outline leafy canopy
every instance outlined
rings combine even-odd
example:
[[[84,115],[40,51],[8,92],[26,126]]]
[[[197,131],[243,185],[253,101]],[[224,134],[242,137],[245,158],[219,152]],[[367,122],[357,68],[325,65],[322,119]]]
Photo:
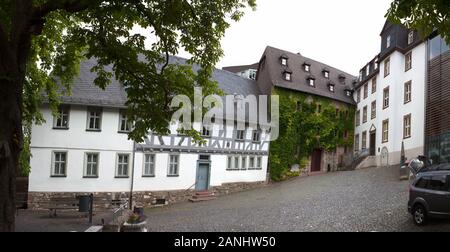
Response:
[[[450,0],[395,0],[392,4],[386,16],[392,21],[398,23],[402,23],[408,27],[416,29],[422,33],[422,35],[427,36],[431,34],[436,28],[441,36],[445,39],[448,44],[450,44]]]
[[[242,17],[244,8],[256,6],[255,0],[126,0],[33,0],[32,23],[32,42],[28,60],[23,96],[23,118],[27,124],[43,121],[38,109],[42,101],[42,95],[44,91],[53,109],[58,105],[58,97],[62,94],[70,94],[70,87],[74,77],[78,74],[80,63],[83,59],[94,57],[98,60],[98,65],[91,70],[98,75],[94,84],[104,89],[113,77],[123,83],[127,93],[130,119],[136,120],[136,126],[130,137],[138,141],[143,140],[149,130],[162,134],[167,132],[172,110],[169,107],[171,99],[176,94],[193,94],[193,86],[203,87],[204,93],[217,92],[217,85],[209,80],[213,68],[223,54],[220,42],[231,21],[237,21]],[[8,36],[12,36],[13,28],[14,0],[2,0],[0,4],[0,27]],[[195,73],[189,68],[168,65],[168,56],[177,54],[180,47],[193,56],[189,62],[201,65],[201,70]],[[138,26],[143,27],[148,34],[132,33],[131,31]],[[146,49],[145,42],[148,36],[154,42]],[[107,65],[113,65],[113,72],[104,71]],[[57,79],[64,88],[58,88]]]

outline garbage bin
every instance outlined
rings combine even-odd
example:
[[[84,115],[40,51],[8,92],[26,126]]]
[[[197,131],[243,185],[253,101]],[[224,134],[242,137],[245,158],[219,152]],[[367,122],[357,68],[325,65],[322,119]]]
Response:
[[[90,206],[90,196],[88,195],[82,195],[84,196],[79,196],[79,212],[84,213],[85,213],[89,212]]]

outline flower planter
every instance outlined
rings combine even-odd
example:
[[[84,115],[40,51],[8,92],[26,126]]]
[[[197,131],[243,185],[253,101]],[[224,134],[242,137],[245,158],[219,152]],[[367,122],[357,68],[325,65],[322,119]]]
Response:
[[[147,232],[147,221],[142,221],[144,222],[134,223],[129,223],[125,222],[122,227],[121,231],[124,232]]]

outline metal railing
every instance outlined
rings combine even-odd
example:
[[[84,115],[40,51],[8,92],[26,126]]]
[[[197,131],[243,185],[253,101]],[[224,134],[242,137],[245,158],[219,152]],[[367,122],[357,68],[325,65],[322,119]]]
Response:
[[[124,211],[127,210],[128,210],[129,206],[129,201],[127,200],[126,202],[121,205],[115,210],[114,209],[113,216],[113,223],[116,223],[119,217],[122,216]]]

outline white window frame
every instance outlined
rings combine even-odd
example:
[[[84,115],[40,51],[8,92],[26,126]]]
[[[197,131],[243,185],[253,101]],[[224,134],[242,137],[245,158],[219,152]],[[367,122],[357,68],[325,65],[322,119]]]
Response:
[[[328,79],[329,79],[330,75],[330,72],[326,71],[324,71],[324,77]]]
[[[98,178],[99,176],[99,169],[100,157],[100,153],[96,152],[86,152],[84,156],[84,172],[83,177],[86,178]],[[91,174],[88,174],[89,166],[95,164],[95,169],[96,171],[94,175],[92,172],[92,167],[90,167],[91,170]],[[89,160],[89,156],[90,156],[93,155],[97,157],[96,162],[90,161]]]
[[[130,174],[129,175],[130,169],[130,161],[131,155],[128,153],[118,153],[116,156],[116,173],[115,171],[116,178],[129,178]],[[126,156],[127,158],[127,163],[124,163],[123,158],[121,162],[121,157],[125,157]],[[126,174],[124,174],[124,165],[126,165]],[[121,167],[121,174],[118,172],[120,171],[119,167]]]
[[[240,169],[243,170],[247,170],[248,166],[247,168],[247,157],[245,156],[241,156],[240,165]]]
[[[409,81],[404,84],[404,104],[406,104],[412,101],[412,81]]]
[[[286,72],[285,75],[285,80],[287,81],[291,81],[292,79],[291,73]]]
[[[250,156],[249,158],[249,162],[248,169],[251,170],[255,170],[256,168],[256,157],[254,156]]]
[[[384,77],[386,77],[390,75],[390,58],[387,58],[384,62]]]
[[[235,130],[235,139],[238,141],[245,141],[246,137],[246,130]]]
[[[151,153],[144,153],[143,160],[143,177],[155,177],[156,175],[156,155]],[[148,161],[147,157],[152,157],[152,162],[150,158]]]
[[[315,79],[309,78],[308,81],[309,86],[314,87],[315,87]]]
[[[386,48],[390,48],[391,46],[391,35],[388,35],[386,43]]]
[[[331,92],[335,92],[335,86],[333,85],[329,85],[329,91]]]
[[[53,124],[53,128],[56,129],[67,129],[69,128],[70,112],[70,106],[64,105],[62,105],[58,107],[58,115],[54,116]],[[65,121],[65,126],[64,124]]]
[[[412,118],[411,114],[409,114],[404,116],[403,124],[403,138],[406,139],[411,137],[412,135]]]
[[[286,58],[281,58],[281,63],[283,66],[287,66],[288,62],[288,59]]]
[[[212,136],[211,132],[212,134],[211,130],[207,129],[204,125],[202,128],[201,136],[204,137],[208,138]]]
[[[311,68],[310,70],[310,65],[305,64],[304,67],[304,71],[306,72],[310,72]]]
[[[383,90],[383,109],[385,109],[389,108],[390,104],[390,88],[389,86],[387,87]]]
[[[174,155],[169,155],[168,166],[167,176],[170,177],[178,177],[180,173],[180,155],[176,155],[172,154]],[[172,158],[175,158],[175,160],[172,160]]]
[[[51,173],[51,177],[67,177],[68,158],[68,152],[66,151],[54,151],[52,152]],[[64,154],[65,158],[64,162],[60,160],[56,161],[56,155],[58,154]],[[64,171],[62,174],[61,171],[61,164],[64,164]],[[58,164],[58,174],[56,171],[56,164]]]
[[[127,118],[126,111],[124,110],[120,110],[119,115],[119,132],[125,133],[129,133],[131,131],[132,127],[132,123],[128,121],[128,116]]]
[[[87,124],[86,129],[89,131],[101,131],[102,125],[102,118],[103,112],[101,108],[90,107],[87,111]],[[91,123],[91,119],[95,120],[94,121],[94,127],[92,128],[90,127]],[[95,122],[98,121],[98,128],[95,128]],[[91,113],[99,113],[95,115],[91,115]]]
[[[412,69],[412,51],[405,54],[405,72],[406,72]]]
[[[367,131],[363,131],[365,132],[362,132],[362,136],[361,145],[362,150],[366,150],[367,148]]]
[[[376,100],[372,102],[371,105],[371,119],[375,119],[377,115],[376,111],[377,107],[376,109],[377,104]]]
[[[361,150],[360,149],[360,145],[359,147],[360,143],[360,139],[359,134],[356,134],[355,137],[355,144],[354,148],[355,146],[354,150],[357,151]]]
[[[261,170],[262,168],[262,156],[261,158],[260,156],[256,158],[256,169]]]
[[[382,143],[386,143],[389,142],[389,119],[382,121]]]

